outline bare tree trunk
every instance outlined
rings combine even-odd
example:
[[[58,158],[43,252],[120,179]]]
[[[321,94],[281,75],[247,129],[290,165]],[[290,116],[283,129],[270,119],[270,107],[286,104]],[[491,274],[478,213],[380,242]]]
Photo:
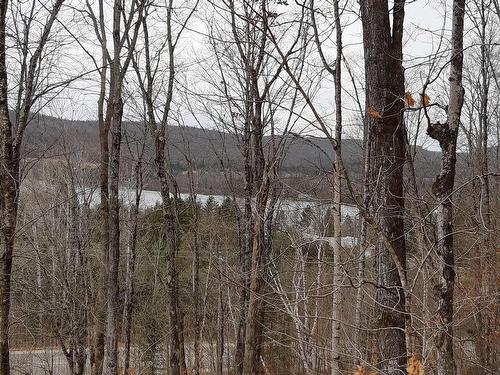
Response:
[[[492,337],[494,337],[495,323],[494,325],[496,303],[491,303],[490,298],[495,294],[496,284],[496,256],[495,245],[492,239],[492,235],[494,218],[491,214],[490,195],[490,185],[488,161],[489,155],[489,119],[488,112],[490,75],[489,70],[491,54],[487,39],[487,5],[484,0],[480,0],[480,4],[478,4],[480,20],[478,25],[481,44],[480,50],[481,54],[481,76],[480,91],[479,126],[480,133],[478,142],[479,146],[479,168],[481,176],[480,206],[479,214],[482,231],[482,242],[480,258],[480,269],[482,273],[481,298],[481,323],[480,358],[485,370],[490,374],[496,373],[496,352]]]
[[[253,194],[253,175],[251,161],[251,139],[250,122],[247,118],[244,125],[244,129],[242,151],[244,162],[245,198],[243,224],[239,236],[244,238],[240,241],[239,256],[240,268],[241,272],[239,296],[239,305],[240,312],[238,317],[235,358],[235,369],[237,375],[243,374],[243,367],[245,347],[245,324],[248,305],[248,291],[250,284],[249,279],[251,243],[252,241],[252,212],[251,201]]]
[[[14,237],[17,212],[17,190],[14,183],[11,179],[11,175],[7,178],[3,172],[1,176],[2,182],[2,199],[1,203],[2,215],[2,235],[3,249],[0,261],[1,273],[0,284],[0,373],[3,375],[10,375],[9,348],[9,320],[12,259],[14,247]],[[5,166],[4,159],[0,165],[3,171]],[[1,122],[5,123],[6,117],[2,115]],[[7,112],[7,122],[9,116]],[[1,129],[4,134],[5,129]]]
[[[179,354],[180,362],[180,373],[183,375],[187,375],[186,358],[185,348],[184,331],[184,314],[179,305],[178,304],[179,320],[179,326],[178,330],[179,334],[179,350],[180,356]],[[179,299],[178,295],[176,299]],[[179,302],[178,300],[177,303]]]
[[[253,375],[259,373],[260,363],[260,337],[257,333],[259,329],[258,325],[261,324],[260,316],[262,305],[262,297],[260,294],[262,286],[263,276],[262,260],[263,240],[262,236],[264,223],[265,211],[267,204],[267,198],[269,191],[269,178],[266,172],[262,180],[262,185],[257,196],[257,204],[255,223],[253,229],[252,253],[250,273],[250,279],[249,298],[245,328],[245,350],[243,368],[243,375]]]
[[[332,297],[333,301],[332,308],[332,352],[331,375],[339,375],[341,372],[341,325],[340,321],[341,297],[342,272],[341,267],[341,237],[342,233],[341,228],[341,183],[342,175],[341,152],[342,130],[342,109],[341,92],[342,88],[341,75],[342,53],[342,30],[340,22],[339,7],[339,0],[333,2],[335,22],[336,36],[335,85],[335,112],[336,116],[335,139],[337,145],[333,179],[334,199],[334,212],[333,223],[334,227],[333,250],[333,290]]]
[[[132,323],[134,304],[134,278],[138,229],[138,222],[139,206],[142,193],[143,180],[142,175],[142,156],[141,154],[134,169],[135,183],[135,198],[134,203],[130,209],[129,226],[129,238],[127,250],[125,292],[123,314],[123,331],[124,353],[124,375],[128,375],[130,366],[130,355],[131,339]]]
[[[63,4],[64,0],[56,0],[53,4],[48,17],[44,23],[40,37],[26,67],[24,80],[18,89],[18,95],[19,101],[15,120],[16,126],[14,127],[9,117],[7,68],[6,63],[6,19],[8,11],[8,0],[0,0],[0,7],[0,226],[2,249],[0,257],[0,375],[10,375],[9,340],[9,318],[11,302],[10,294],[11,288],[11,276],[18,208],[19,202],[21,149],[23,141],[24,132],[28,124],[30,111],[36,99],[36,84],[45,46],[50,35],[52,27]]]
[[[362,324],[364,291],[363,285],[365,280],[365,276],[368,224],[364,218],[360,216],[360,228],[358,248],[359,248],[357,263],[357,277],[358,287],[356,292],[354,324],[355,328],[354,344],[355,350],[359,351],[359,358],[355,361],[359,366],[363,361],[366,346],[362,344],[363,338],[363,331],[361,327]],[[363,174],[363,206],[368,208],[370,200],[371,156],[372,139],[371,141],[371,130],[367,125],[366,119],[364,122],[364,137],[363,142],[364,148],[363,159],[364,157]]]
[[[192,244],[192,294],[194,302],[194,371],[195,375],[200,375],[201,361],[201,325],[202,321],[201,312],[201,299],[200,280],[199,273],[200,269],[199,258],[200,253],[198,233],[199,229],[199,219],[193,171],[192,158],[187,159],[188,167],[190,194],[190,200],[192,220],[192,229],[193,233]]]
[[[119,181],[121,142],[121,117],[123,109],[122,103],[120,97],[115,97],[113,107],[114,112],[111,129],[112,139],[110,162],[109,216],[110,228],[110,237],[107,267],[107,299],[106,303],[107,307],[105,348],[104,353],[104,373],[107,375],[116,375],[118,367],[118,331],[119,305],[118,307],[119,291],[118,279],[119,269],[120,247],[120,222]]]
[[[7,99],[7,75],[5,61],[5,18],[7,10],[7,0],[0,3],[1,8],[0,23],[0,191],[1,195],[0,200],[0,223],[2,251],[0,263],[0,375],[10,375],[9,346],[9,317],[11,302],[10,297],[12,261],[14,246],[18,204],[19,161],[12,149],[12,125],[9,118]]]
[[[224,336],[225,312],[223,295],[222,276],[221,268],[223,263],[220,263],[218,273],[218,293],[217,316],[217,328],[216,367],[216,375],[223,375],[223,371],[224,345]]]
[[[64,304],[71,306],[71,315],[69,345],[67,349],[61,339],[61,346],[74,375],[84,375],[85,367],[87,356],[87,320],[88,312],[80,299],[79,291],[86,291],[86,283],[85,279],[86,273],[86,257],[80,231],[81,225],[81,212],[73,168],[68,157],[67,162],[68,176],[68,215],[67,226],[68,240],[67,244],[68,252],[68,257],[66,265],[66,284],[73,287],[67,292]]]
[[[121,40],[120,33],[122,9],[120,0],[115,0],[113,8],[113,37],[114,53],[110,68],[111,72],[110,89],[108,111],[111,111],[111,120],[110,125],[111,137],[109,169],[109,244],[107,261],[106,300],[106,331],[104,353],[104,375],[116,375],[118,370],[118,326],[119,308],[118,304],[119,294],[118,276],[119,272],[120,246],[120,203],[119,199],[120,167],[122,128],[123,103],[122,98],[122,76],[120,56],[120,46]]]
[[[464,94],[462,83],[463,57],[463,37],[465,0],[454,0],[453,7],[452,39],[448,113],[447,123],[441,124],[428,122],[427,133],[433,138],[438,140],[442,151],[441,170],[433,185],[432,190],[438,202],[436,211],[437,261],[437,319],[439,326],[436,335],[435,345],[437,356],[437,375],[451,375],[456,373],[453,349],[453,331],[454,285],[455,279],[453,233],[453,212],[452,197],[456,167],[456,146]]]
[[[98,103],[98,122],[99,126],[100,160],[99,168],[100,176],[100,205],[99,209],[101,225],[100,244],[99,268],[95,299],[94,304],[95,308],[93,337],[94,341],[91,350],[91,371],[92,375],[98,375],[102,374],[103,366],[106,302],[105,296],[106,290],[100,286],[105,285],[106,273],[106,266],[108,257],[109,239],[109,198],[108,189],[109,157],[109,123],[104,115],[107,72],[106,45],[102,44],[102,62],[103,66],[100,73],[100,91]]]
[[[180,332],[178,305],[177,284],[176,255],[178,247],[178,231],[176,217],[177,213],[176,208],[176,193],[171,198],[167,173],[167,166],[168,161],[165,157],[166,133],[166,122],[170,109],[173,93],[174,78],[175,74],[173,62],[174,62],[174,46],[172,36],[172,21],[173,1],[170,0],[167,12],[167,44],[170,61],[167,94],[167,100],[163,115],[164,117],[161,123],[155,139],[155,149],[156,153],[155,162],[160,185],[162,200],[163,217],[164,223],[163,228],[166,242],[167,262],[166,266],[167,278],[167,302],[169,318],[168,340],[169,350],[169,367],[171,375],[181,375],[181,361],[185,361],[181,356],[181,351]]]
[[[186,370],[184,350],[184,340],[182,318],[178,304],[178,294],[176,256],[179,246],[180,229],[178,228],[177,207],[177,192],[174,179],[171,174],[168,157],[167,140],[168,135],[166,131],[167,123],[169,119],[174,87],[175,75],[175,62],[174,55],[175,47],[183,27],[177,36],[173,36],[172,14],[174,10],[173,0],[169,0],[166,6],[166,49],[169,64],[165,103],[163,107],[162,118],[157,122],[155,115],[155,97],[153,92],[154,84],[154,72],[152,66],[152,56],[150,52],[148,25],[146,16],[142,24],[145,48],[145,70],[143,79],[137,60],[132,59],[136,71],[146,108],[148,124],[153,134],[155,155],[154,163],[160,188],[162,215],[163,222],[162,229],[163,238],[165,242],[166,262],[166,302],[169,320],[167,336],[168,354],[169,352],[168,366],[170,375],[179,375]],[[184,26],[192,15],[196,7],[197,3],[184,21]],[[174,184],[173,196],[170,195],[170,183]]]
[[[405,159],[405,142],[403,130],[404,88],[404,76],[402,64],[402,44],[404,9],[404,0],[395,0],[392,11],[393,18],[391,30],[389,6],[387,0],[368,0],[361,2],[361,9],[365,58],[366,98],[366,105],[368,126],[374,131],[373,148],[374,166],[371,180],[376,184],[373,210],[378,213],[379,224],[394,250],[399,264],[405,266],[404,213],[403,182],[403,170]],[[377,289],[376,300],[380,314],[379,323],[380,332],[379,336],[380,370],[386,374],[398,374],[405,369],[407,352],[405,340],[405,294],[403,290],[401,277],[386,245],[381,243],[378,247],[378,280],[381,287]]]
[[[180,358],[181,354],[179,336],[179,316],[177,302],[178,298],[177,293],[177,286],[176,263],[175,258],[178,245],[177,231],[175,214],[176,196],[170,197],[170,192],[167,178],[165,154],[165,135],[164,126],[155,140],[156,154],[155,162],[159,179],[162,199],[163,221],[163,232],[166,243],[166,247],[167,259],[166,257],[167,275],[166,283],[167,289],[167,301],[169,321],[168,330],[169,362],[170,371],[172,375],[181,375]]]
[[[106,333],[104,349],[104,374],[109,375],[116,375],[118,368],[118,347],[119,293],[119,283],[118,279],[120,255],[120,199],[119,195],[122,128],[123,109],[124,105],[122,96],[123,82],[131,60],[143,18],[144,1],[140,1],[131,6],[129,14],[125,15],[122,1],[115,0],[113,7],[112,37],[113,41],[113,56],[110,62],[110,87],[106,117],[110,119],[111,142],[109,160],[109,242],[107,262],[106,293]],[[122,28],[122,15],[125,19],[125,29],[123,33],[127,34],[128,50],[126,55],[122,62],[123,41]],[[132,23],[135,17],[133,32],[130,32]]]

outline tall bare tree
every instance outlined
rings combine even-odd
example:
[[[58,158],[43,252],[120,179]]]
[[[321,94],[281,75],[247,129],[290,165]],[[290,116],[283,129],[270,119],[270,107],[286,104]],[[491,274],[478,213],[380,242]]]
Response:
[[[35,3],[27,16],[22,33],[19,37],[23,40],[22,45],[18,46],[22,52],[19,67],[20,80],[17,89],[17,102],[13,119],[10,115],[8,76],[6,54],[8,46],[6,40],[9,4],[8,0],[1,0],[0,5],[0,229],[2,236],[2,250],[0,261],[0,374],[5,375],[10,374],[9,347],[9,322],[12,262],[15,242],[21,180],[20,167],[24,133],[30,121],[34,104],[39,100],[41,95],[50,92],[50,87],[41,87],[40,82],[46,46],[64,0],[57,0],[51,5],[45,4],[49,10],[45,20],[36,20]],[[42,22],[42,30],[33,49],[33,37],[31,28],[33,22]]]
[[[157,9],[154,2],[148,2],[146,9],[142,27],[144,44],[144,53],[143,60],[134,59],[134,66],[140,89],[146,110],[146,121],[154,142],[154,162],[160,189],[162,214],[163,218],[162,231],[165,241],[167,278],[166,283],[167,290],[166,303],[169,317],[168,334],[168,351],[169,355],[168,364],[169,370],[172,375],[183,374],[186,370],[186,361],[184,352],[183,317],[179,307],[178,274],[176,258],[180,245],[180,233],[177,204],[178,196],[178,188],[171,169],[170,158],[170,148],[167,125],[173,120],[172,108],[175,89],[177,62],[176,48],[183,33],[199,2],[198,0],[189,5],[186,14],[181,15],[182,20],[176,18],[177,5],[173,0],[169,0],[164,10],[165,20],[159,24],[164,26],[166,31],[166,40],[157,49],[153,49],[150,26],[154,19],[154,13]],[[164,76],[166,85],[162,86],[156,82],[159,76]],[[156,96],[156,90],[164,90],[164,95]],[[180,29],[176,31],[175,26],[176,21],[180,22]],[[140,68],[140,62],[144,63],[145,69]]]
[[[404,106],[404,73],[402,63],[403,56],[402,49],[404,12],[405,0],[395,0],[392,9],[392,26],[390,18],[391,14],[388,0],[370,0],[361,2],[365,67],[366,105],[368,127],[373,130],[373,160],[372,181],[375,185],[372,209],[376,213],[377,221],[394,250],[397,260],[392,257],[386,245],[381,242],[378,247],[378,256],[377,260],[379,289],[377,289],[376,298],[380,314],[378,327],[380,331],[378,338],[380,358],[380,370],[387,374],[396,374],[405,369],[407,352],[404,330],[405,326],[405,294],[402,287],[402,280],[397,263],[404,268],[406,256],[404,229],[403,169],[405,161],[405,144],[403,114]]]
[[[276,19],[277,15],[272,6],[273,1],[265,0],[255,2],[246,0],[240,1],[229,0],[220,10],[223,20],[229,24],[226,30],[224,24],[210,26],[210,42],[216,58],[218,83],[209,78],[216,91],[215,97],[220,100],[214,108],[209,108],[207,112],[218,126],[234,135],[240,148],[243,166],[243,207],[239,215],[240,233],[239,265],[240,269],[238,294],[239,298],[239,312],[236,323],[235,370],[237,374],[258,374],[262,367],[262,348],[266,301],[262,296],[266,284],[273,234],[269,233],[274,219],[274,205],[276,192],[274,188],[284,147],[284,138],[278,139],[274,125],[276,113],[283,104],[287,93],[286,84],[280,84],[283,67],[281,60],[272,55],[272,45],[267,30],[272,27],[280,31],[279,38],[284,38],[285,27]],[[298,33],[291,38],[286,53],[292,54],[302,34]],[[279,132],[286,135],[291,122],[292,115]],[[266,131],[272,139],[265,145]],[[292,108],[296,105],[293,99]]]
[[[125,289],[125,293],[123,307],[123,314],[122,333],[124,348],[123,373],[128,374],[130,370],[131,344],[132,342],[132,325],[135,301],[135,285],[134,281],[139,232],[139,213],[144,181],[144,172],[143,161],[145,149],[146,132],[141,133],[141,139],[138,143],[133,169],[134,193],[133,199],[130,203],[128,222],[128,236],[126,258]],[[131,154],[132,145],[130,140],[126,141]]]
[[[464,96],[464,89],[462,85],[463,57],[463,45],[465,0],[454,0],[453,7],[451,45],[451,60],[449,78],[449,101],[447,109],[447,120],[444,124],[431,122],[427,115],[428,123],[427,133],[434,139],[438,141],[442,151],[441,166],[440,172],[432,186],[432,190],[437,200],[436,217],[436,247],[438,272],[437,277],[437,302],[438,330],[435,343],[437,358],[437,374],[442,375],[456,374],[456,366],[453,349],[453,323],[454,301],[455,270],[454,255],[455,255],[453,225],[453,194],[456,170],[456,159],[457,139],[460,126],[460,120]]]
[[[102,372],[115,375],[118,370],[118,319],[119,315],[118,296],[119,288],[118,279],[120,252],[120,207],[119,196],[123,106],[123,83],[133,54],[140,30],[145,0],[134,0],[127,9],[123,7],[122,1],[115,0],[112,7],[112,53],[109,49],[106,25],[106,15],[109,10],[103,0],[98,1],[98,14],[95,14],[93,6],[87,2],[87,10],[97,38],[100,43],[102,64],[99,68],[100,78],[100,90],[98,104],[98,116],[101,158],[100,163],[100,186],[102,233],[101,242],[103,263],[107,266],[101,270],[100,278],[104,288],[98,288],[96,305],[97,309],[95,328],[95,343],[93,359],[93,374],[98,375]],[[103,305],[106,306],[105,331],[104,322]],[[108,78],[108,66],[109,68],[109,89],[107,88]]]

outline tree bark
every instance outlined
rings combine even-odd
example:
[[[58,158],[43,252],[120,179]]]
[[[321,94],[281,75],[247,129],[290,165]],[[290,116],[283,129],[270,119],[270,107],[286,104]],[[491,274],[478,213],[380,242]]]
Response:
[[[106,304],[106,290],[100,286],[105,285],[106,275],[107,274],[106,267],[108,257],[109,239],[109,195],[108,191],[109,155],[109,122],[104,113],[106,90],[107,68],[107,61],[106,56],[107,48],[104,43],[102,46],[102,62],[103,66],[100,72],[100,92],[98,102],[98,118],[100,150],[99,178],[100,186],[99,192],[100,196],[100,205],[99,209],[101,226],[100,242],[99,267],[98,277],[94,305],[95,307],[93,337],[94,341],[91,350],[91,375],[101,375],[103,368],[104,346]]]
[[[353,339],[355,348],[358,352],[359,356],[356,361],[357,365],[362,365],[366,351],[366,345],[362,345],[363,339],[363,331],[361,327],[363,323],[363,310],[364,290],[363,286],[365,279],[366,255],[367,246],[368,222],[362,217],[360,217],[360,228],[358,250],[359,248],[357,263],[357,277],[358,287],[356,291],[354,318],[355,334]],[[371,152],[372,143],[371,136],[371,130],[368,126],[366,119],[364,121],[363,143],[364,147],[363,154],[363,206],[368,208],[371,196],[371,167],[372,163]]]
[[[138,230],[138,226],[139,206],[142,193],[143,180],[142,175],[142,156],[141,154],[134,169],[135,185],[135,198],[134,203],[130,209],[129,226],[129,238],[127,250],[126,269],[126,279],[123,315],[123,331],[124,353],[124,375],[128,375],[130,366],[130,356],[131,340],[132,322],[134,306],[134,280],[136,253]]]
[[[50,35],[52,27],[63,4],[64,0],[56,0],[53,4],[48,17],[43,27],[40,37],[32,54],[27,67],[25,80],[18,89],[19,105],[16,115],[14,128],[9,116],[8,93],[8,82],[6,60],[6,20],[8,9],[8,0],[0,0],[0,7],[0,227],[2,252],[0,256],[0,375],[10,375],[9,340],[9,318],[11,302],[11,275],[19,201],[21,148],[23,141],[24,132],[28,124],[30,111],[35,101],[35,85],[45,46]]]
[[[432,186],[432,190],[438,202],[436,213],[436,232],[437,242],[436,246],[437,260],[437,312],[438,330],[436,334],[435,345],[437,356],[437,375],[451,375],[456,373],[453,348],[453,322],[455,273],[454,264],[453,223],[453,209],[452,198],[456,168],[456,146],[464,95],[464,90],[462,84],[463,56],[463,39],[465,0],[454,0],[453,7],[451,61],[449,79],[449,100],[447,117],[447,122],[443,124],[428,122],[427,133],[439,142],[442,151],[441,166],[440,172]]]
[[[263,245],[263,231],[265,212],[269,190],[269,178],[266,174],[263,178],[261,187],[257,196],[257,205],[252,237],[253,239],[252,244],[249,297],[245,328],[245,347],[243,367],[243,375],[249,375],[260,374],[260,364],[261,337],[258,333],[262,322],[260,318],[263,305],[262,298],[260,294],[262,286],[264,268],[262,267]]]
[[[119,199],[120,167],[122,128],[123,103],[122,96],[122,74],[120,56],[121,33],[120,33],[122,9],[120,0],[115,0],[113,8],[113,38],[114,52],[110,67],[111,73],[109,101],[108,111],[111,111],[111,119],[110,126],[111,138],[109,168],[109,242],[107,262],[106,293],[106,331],[104,351],[104,375],[116,375],[118,370],[118,352],[119,286],[118,282],[120,251],[120,203]]]
[[[479,340],[481,362],[488,374],[496,373],[496,352],[493,340],[495,327],[495,303],[491,303],[490,298],[495,294],[496,284],[496,255],[495,244],[492,240],[492,232],[494,228],[494,216],[491,216],[489,166],[489,122],[488,107],[490,90],[489,86],[490,76],[489,66],[492,52],[487,39],[487,5],[484,0],[480,0],[478,6],[480,21],[477,25],[481,43],[480,49],[481,61],[481,80],[479,89],[480,95],[479,122],[479,150],[476,151],[479,156],[479,169],[481,176],[480,195],[480,209],[478,213],[482,235],[482,244],[480,252],[480,270],[482,274],[480,318],[480,330],[481,340]]]
[[[340,321],[341,297],[342,297],[340,292],[342,283],[341,256],[341,187],[342,175],[341,152],[342,130],[342,105],[341,96],[342,84],[341,80],[342,44],[342,31],[340,22],[339,7],[339,0],[333,2],[336,33],[336,49],[335,72],[334,82],[335,86],[335,115],[336,119],[335,134],[335,140],[338,147],[334,150],[336,153],[333,178],[334,200],[334,214],[333,223],[334,227],[333,250],[333,290],[332,297],[333,301],[332,308],[332,338],[331,355],[332,359],[331,370],[331,375],[339,375],[341,372],[341,325]]]
[[[218,292],[217,315],[217,331],[216,354],[216,375],[223,375],[224,365],[223,367],[224,349],[224,339],[225,309],[223,295],[222,273],[221,269],[222,265],[220,262],[218,273]],[[218,249],[219,256],[220,258],[220,253]]]
[[[361,11],[365,60],[365,72],[367,123],[373,133],[373,165],[372,182],[376,184],[372,208],[373,212],[377,212],[377,219],[381,228],[395,251],[398,262],[404,267],[406,261],[404,231],[403,169],[405,160],[405,142],[403,130],[404,90],[404,74],[402,64],[402,42],[404,11],[404,0],[398,0],[394,2],[392,13],[392,31],[391,28],[388,0],[368,0],[361,2]],[[378,245],[378,282],[381,287],[377,289],[376,300],[380,314],[379,323],[380,332],[378,341],[380,358],[380,370],[386,374],[397,374],[405,370],[407,352],[405,340],[405,294],[402,287],[402,281],[388,249],[382,242]]]
[[[191,222],[191,228],[193,232],[192,237],[192,294],[194,302],[194,375],[200,375],[201,363],[202,358],[201,354],[201,329],[202,321],[201,300],[200,279],[199,275],[200,267],[199,257],[200,253],[199,244],[199,217],[193,172],[192,159],[187,159],[188,167],[189,181],[190,197],[191,213],[192,217]]]

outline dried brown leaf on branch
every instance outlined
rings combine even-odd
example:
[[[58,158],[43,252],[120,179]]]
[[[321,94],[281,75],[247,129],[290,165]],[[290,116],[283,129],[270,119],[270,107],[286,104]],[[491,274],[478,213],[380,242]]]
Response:
[[[427,107],[430,103],[430,99],[428,95],[424,93],[422,94],[421,95],[422,106],[424,107]]]
[[[374,108],[370,106],[367,111],[368,115],[372,118],[376,119],[380,119],[381,117],[381,115],[379,111],[378,111]]]
[[[405,96],[404,98],[405,104],[407,108],[411,108],[415,106],[415,101],[413,97],[412,96],[411,92],[407,91],[405,92]]]
[[[408,361],[407,372],[408,375],[424,375],[424,372],[423,367],[421,363],[416,357],[412,355],[409,359]]]

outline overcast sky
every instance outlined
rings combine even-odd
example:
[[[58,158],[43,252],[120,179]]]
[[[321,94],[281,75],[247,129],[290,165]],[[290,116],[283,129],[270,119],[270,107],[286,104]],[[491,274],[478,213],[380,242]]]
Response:
[[[449,33],[451,6],[444,0],[416,0],[407,2],[405,13],[404,55],[406,71],[407,90],[418,93],[428,73],[428,66],[424,64],[439,48],[446,56],[447,40]],[[78,82],[43,111],[48,114],[73,119],[96,119],[97,85],[93,79]],[[183,63],[190,66],[192,78],[191,82],[201,75],[195,69],[204,69],[192,63],[207,51],[206,22],[202,19],[210,15],[210,5],[202,0],[200,9],[192,20],[179,48],[182,54]],[[344,52],[358,81],[362,85],[363,77],[362,68],[363,64],[362,37],[361,22],[355,18],[360,8],[356,1],[351,1],[350,9],[344,14],[342,23],[346,24],[343,36]],[[343,80],[346,91],[343,96],[344,105],[345,132],[347,136],[359,136],[359,115],[358,108],[350,97],[353,93],[353,88],[344,68]],[[333,113],[334,92],[332,83],[325,80],[314,99],[317,105],[327,115]],[[77,45],[72,45],[71,52],[75,71],[94,68],[91,59],[81,51]],[[89,42],[92,38],[92,30],[88,29],[82,32],[80,41],[90,50],[98,46],[89,47]],[[335,53],[333,44],[325,41],[325,51],[333,60]],[[420,143],[427,147],[434,146],[424,134],[420,134]],[[194,121],[186,115],[186,124],[195,125]],[[445,43],[439,43],[443,34]],[[129,111],[126,116],[133,116]],[[98,49],[94,49],[97,57]],[[210,123],[204,124],[209,127]],[[192,57],[193,61],[188,60]]]

